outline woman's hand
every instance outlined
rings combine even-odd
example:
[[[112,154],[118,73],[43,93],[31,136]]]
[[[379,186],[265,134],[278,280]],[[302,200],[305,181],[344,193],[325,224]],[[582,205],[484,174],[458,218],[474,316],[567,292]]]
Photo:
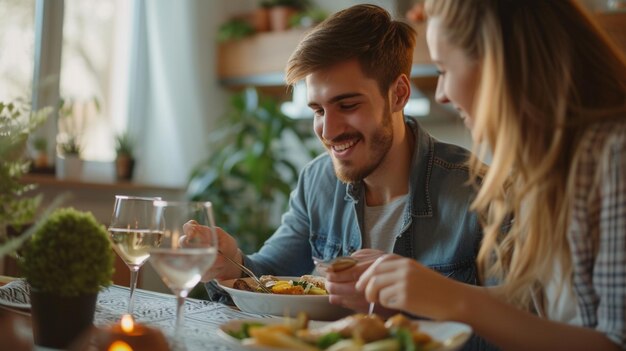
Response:
[[[360,277],[356,285],[357,291],[363,292],[367,301],[376,303],[390,309],[401,310],[417,315],[437,319],[458,320],[459,315],[462,311],[462,299],[458,298],[459,292],[463,289],[464,285],[442,276],[438,273],[420,264],[413,259],[390,254],[378,258]]]

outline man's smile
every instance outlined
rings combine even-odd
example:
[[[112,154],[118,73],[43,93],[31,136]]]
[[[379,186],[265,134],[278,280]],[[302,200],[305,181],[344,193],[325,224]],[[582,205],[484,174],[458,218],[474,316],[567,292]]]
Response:
[[[340,144],[332,146],[332,148],[334,151],[341,152],[355,145],[358,141],[359,140],[353,140],[345,143]]]

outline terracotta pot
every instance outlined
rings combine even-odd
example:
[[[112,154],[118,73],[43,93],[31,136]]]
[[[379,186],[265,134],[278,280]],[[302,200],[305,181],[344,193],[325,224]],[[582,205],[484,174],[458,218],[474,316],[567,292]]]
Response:
[[[44,168],[48,167],[48,157],[46,153],[44,152],[38,152],[36,157],[34,160],[34,167],[37,168]]]
[[[294,14],[298,11],[291,7],[281,6],[277,6],[270,9],[270,26],[272,31],[283,31],[289,29],[289,20],[293,14]]]
[[[118,180],[131,180],[133,175],[135,160],[129,156],[123,155],[119,155],[116,159],[116,174]]]
[[[53,348],[63,349],[70,345],[73,341],[92,326],[94,317],[97,298],[97,293],[73,297],[64,297],[49,293],[41,292],[31,287],[32,324],[34,339],[36,345]]]
[[[265,32],[270,30],[270,10],[267,8],[259,8],[254,11],[253,17],[253,25],[256,32]]]

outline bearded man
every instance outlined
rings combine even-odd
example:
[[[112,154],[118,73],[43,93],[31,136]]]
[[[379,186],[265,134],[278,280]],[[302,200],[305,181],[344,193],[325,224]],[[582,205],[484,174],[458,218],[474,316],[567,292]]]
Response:
[[[330,275],[327,287],[333,302],[358,311],[367,311],[366,299],[353,288],[359,276],[379,254],[391,252],[413,258],[449,277],[471,284],[477,284],[475,260],[482,234],[476,215],[467,210],[473,195],[473,187],[468,185],[469,174],[466,164],[470,152],[459,147],[437,141],[421,128],[415,119],[404,115],[403,111],[411,92],[409,79],[416,33],[408,24],[392,20],[388,12],[374,5],[357,5],[336,13],[314,29],[303,39],[290,58],[286,70],[287,83],[292,85],[304,79],[307,90],[308,105],[314,113],[314,131],[327,151],[306,165],[300,174],[297,186],[290,196],[288,211],[283,215],[281,225],[256,254],[244,255],[233,237],[220,230],[219,244],[222,254],[242,263],[256,273],[286,276],[298,276],[311,273],[315,268],[313,258],[329,260],[339,256],[355,256],[360,262],[346,271]],[[220,256],[207,276],[225,279],[242,276],[240,270]]]

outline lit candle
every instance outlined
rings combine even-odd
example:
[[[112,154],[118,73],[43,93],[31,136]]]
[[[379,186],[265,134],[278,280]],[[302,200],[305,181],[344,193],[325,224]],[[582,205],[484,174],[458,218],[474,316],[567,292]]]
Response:
[[[111,326],[102,328],[92,327],[69,348],[69,351],[82,351],[87,349],[97,351],[145,351],[149,350],[162,351],[169,351],[169,347],[166,339],[161,331],[135,322],[131,315],[124,315],[119,323]]]
[[[109,346],[108,351],[132,351],[133,349],[126,342],[117,340],[119,341],[115,341]]]
[[[167,342],[162,333],[157,329],[146,326],[135,322],[130,314],[125,314],[122,318],[119,324],[113,325],[110,329],[108,341],[109,346],[106,351],[127,351],[132,350],[136,351],[147,350],[169,350]]]

